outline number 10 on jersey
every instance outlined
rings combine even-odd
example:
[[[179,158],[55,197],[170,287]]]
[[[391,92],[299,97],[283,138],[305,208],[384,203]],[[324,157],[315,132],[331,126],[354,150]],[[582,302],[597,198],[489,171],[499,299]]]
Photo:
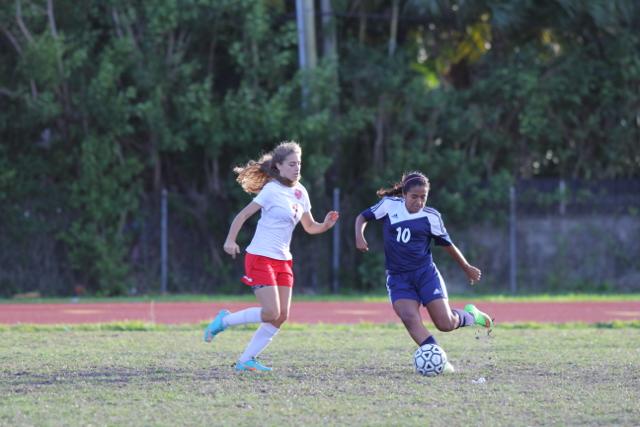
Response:
[[[397,235],[397,241],[400,242],[406,243],[410,240],[411,236],[411,233],[409,228],[396,227]]]

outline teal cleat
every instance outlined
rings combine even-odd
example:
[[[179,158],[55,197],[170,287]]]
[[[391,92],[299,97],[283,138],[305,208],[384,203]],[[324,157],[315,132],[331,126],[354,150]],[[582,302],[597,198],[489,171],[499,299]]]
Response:
[[[237,362],[235,366],[235,371],[238,372],[246,371],[263,372],[267,372],[272,371],[272,368],[263,365],[254,358],[253,358],[245,362]]]
[[[471,314],[474,318],[475,324],[486,328],[493,329],[493,321],[489,315],[481,311],[471,304],[467,304],[464,308],[464,312],[465,311]]]
[[[231,313],[227,310],[221,310],[213,320],[209,324],[205,329],[204,334],[204,341],[208,343],[212,341],[215,336],[226,329],[223,323],[223,318]]]

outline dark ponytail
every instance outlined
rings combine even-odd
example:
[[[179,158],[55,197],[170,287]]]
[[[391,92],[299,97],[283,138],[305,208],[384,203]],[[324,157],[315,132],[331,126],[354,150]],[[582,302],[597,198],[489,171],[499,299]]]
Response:
[[[380,198],[385,197],[397,197],[407,193],[412,188],[416,186],[425,186],[428,190],[430,187],[429,179],[422,173],[417,171],[414,171],[403,174],[401,181],[396,183],[390,188],[381,188],[376,193]]]

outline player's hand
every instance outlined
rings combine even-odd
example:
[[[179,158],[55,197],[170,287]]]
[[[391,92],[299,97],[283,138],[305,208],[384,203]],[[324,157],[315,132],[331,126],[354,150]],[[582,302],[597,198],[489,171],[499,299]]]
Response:
[[[362,252],[368,252],[368,244],[364,236],[356,236],[356,248]]]
[[[333,227],[339,218],[339,213],[336,211],[329,211],[326,215],[324,220],[324,224],[325,224],[327,230]]]
[[[235,255],[240,254],[240,249],[236,242],[229,242],[225,241],[223,248],[226,253],[232,256],[233,260],[237,256]]]
[[[476,267],[471,265],[467,265],[465,268],[465,272],[470,282],[470,285],[474,285],[476,282],[480,281],[482,275],[481,270]]]

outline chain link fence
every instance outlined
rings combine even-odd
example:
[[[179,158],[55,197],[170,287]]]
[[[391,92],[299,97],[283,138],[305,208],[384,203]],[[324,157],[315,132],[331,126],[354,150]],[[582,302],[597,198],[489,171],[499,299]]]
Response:
[[[483,270],[483,280],[476,288],[478,292],[526,293],[535,292],[640,292],[640,180],[591,181],[536,179],[516,182],[510,195],[504,194],[504,203],[486,207],[499,215],[473,212],[474,222],[469,225],[448,222],[446,210],[442,212],[450,234],[470,262]],[[192,196],[167,193],[164,276],[162,250],[162,201],[159,197],[142,199],[138,215],[129,222],[125,230],[130,246],[126,261],[130,271],[128,289],[131,294],[157,293],[165,290],[170,293],[239,293],[247,290],[238,282],[243,272],[242,256],[233,260],[221,251],[224,238],[235,213],[211,203],[200,209]],[[339,197],[341,217],[339,231],[309,237],[299,226],[295,231],[292,243],[297,292],[308,293],[347,292],[384,292],[384,259],[379,224],[371,224],[366,231],[371,251],[365,255],[355,251],[353,223],[362,206],[347,195]],[[74,293],[74,275],[66,260],[65,247],[59,240],[60,231],[71,222],[64,212],[40,212],[35,219],[30,209],[10,210],[12,216],[0,222],[0,293],[4,296],[33,291],[46,295]],[[452,293],[470,290],[459,267],[435,246],[433,255]],[[245,224],[238,241],[242,249],[247,246],[258,218],[257,214]],[[314,205],[314,214],[319,222],[330,207]]]

